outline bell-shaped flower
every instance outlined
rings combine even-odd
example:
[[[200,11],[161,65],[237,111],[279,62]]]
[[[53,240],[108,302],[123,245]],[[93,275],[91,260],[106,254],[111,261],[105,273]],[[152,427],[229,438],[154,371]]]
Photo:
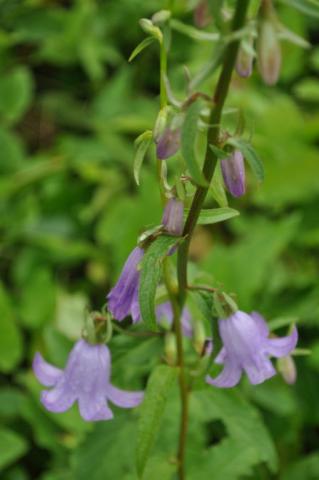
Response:
[[[179,128],[174,129],[167,127],[159,137],[157,141],[156,149],[157,159],[163,160],[168,158],[174,155],[179,150],[180,146],[181,136],[181,132]]]
[[[183,232],[183,226],[184,222],[183,219],[184,205],[182,201],[176,198],[172,198],[168,200],[168,201],[165,207],[162,219],[162,223],[166,231],[172,235],[181,236]]]
[[[46,362],[42,357],[40,353],[36,353],[33,363],[33,370],[37,378],[44,386],[53,388],[41,392],[41,402],[47,410],[57,413],[67,411],[77,400],[82,418],[87,421],[109,420],[114,416],[107,402],[109,400],[116,405],[123,408],[133,408],[140,404],[143,398],[143,392],[130,392],[117,388],[110,383],[111,361],[110,351],[105,344],[90,344],[81,338],[75,345],[70,353],[66,367],[62,370]]]
[[[156,308],[156,319],[158,324],[166,326],[171,327],[173,320],[173,312],[171,304],[169,301],[159,304]],[[188,336],[186,337],[191,337],[193,333],[191,315],[187,307],[184,307],[181,318],[181,323],[183,335]]]
[[[143,257],[144,251],[141,247],[135,247],[129,256],[125,264],[118,280],[116,284],[107,296],[108,302],[108,309],[116,320],[120,321],[129,315],[131,315],[134,323],[138,321],[140,316],[140,310],[138,298],[139,284],[140,272],[139,274],[138,266]]]
[[[242,153],[238,150],[234,150],[230,157],[225,159],[221,160],[221,166],[224,182],[227,189],[234,197],[238,197],[242,196],[245,192],[245,170],[244,161]]]
[[[222,388],[228,388],[233,387],[239,383],[243,370],[247,373],[249,380],[251,384],[259,384],[275,375],[276,371],[269,358],[270,356],[278,358],[287,356],[296,346],[298,338],[297,330],[295,327],[290,335],[280,338],[269,338],[269,329],[265,320],[258,313],[254,312],[249,315],[241,311],[238,311],[225,319],[219,319],[219,330],[220,336],[223,342],[223,347],[215,360],[216,363],[225,365],[222,371],[215,379],[207,375],[206,379],[207,383]]]

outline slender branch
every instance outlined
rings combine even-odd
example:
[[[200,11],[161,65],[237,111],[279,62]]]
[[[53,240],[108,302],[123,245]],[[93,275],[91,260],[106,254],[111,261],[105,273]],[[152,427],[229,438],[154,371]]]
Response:
[[[179,380],[180,384],[181,410],[180,429],[178,453],[178,476],[179,480],[185,480],[185,453],[187,436],[188,420],[188,398],[189,388],[187,384],[184,366],[184,356],[182,340],[181,314],[185,300],[186,292],[188,283],[187,278],[187,264],[189,247],[192,235],[208,190],[206,187],[198,187],[195,193],[191,207],[185,225],[183,233],[186,238],[179,248],[178,255],[177,273],[179,290],[178,293],[178,302],[176,302],[176,296],[172,295],[172,305],[174,316],[174,327],[176,336],[178,363],[180,370]],[[232,72],[235,64],[239,46],[239,40],[237,39],[230,43],[225,51],[223,66],[217,85],[213,99],[214,101],[214,106],[211,112],[209,123],[213,127],[208,132],[208,138],[206,154],[203,169],[203,174],[209,184],[213,176],[217,161],[217,159],[213,152],[209,147],[209,144],[217,144],[219,139],[221,118],[223,108],[229,88]],[[232,27],[232,34],[244,26],[249,0],[238,0],[236,6]]]
[[[118,325],[114,322],[112,322],[112,326],[115,331],[117,331],[122,334],[133,337],[155,337],[162,336],[165,334],[161,332],[145,331],[130,331],[123,328]]]
[[[203,174],[206,179],[208,184],[211,182],[217,162],[217,158],[213,151],[209,148],[209,144],[217,145],[219,137],[222,112],[229,88],[232,72],[235,64],[239,46],[239,40],[237,39],[229,44],[225,52],[223,67],[218,81],[213,99],[215,104],[211,112],[209,123],[212,127],[208,132],[208,138],[206,154],[203,169]],[[187,263],[189,247],[192,235],[209,187],[203,187],[199,186],[196,191],[193,200],[184,228],[183,236],[187,235],[186,239],[180,247],[178,253],[178,276],[180,305],[184,304],[187,286]],[[244,24],[249,2],[249,0],[238,0],[232,26],[232,32],[239,30]]]

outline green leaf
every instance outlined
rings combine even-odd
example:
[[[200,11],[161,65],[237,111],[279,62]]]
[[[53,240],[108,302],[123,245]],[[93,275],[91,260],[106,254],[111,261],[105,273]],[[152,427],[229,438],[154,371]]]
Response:
[[[220,162],[218,160],[218,162],[215,169],[214,175],[209,188],[212,195],[220,207],[227,207],[228,205],[228,201],[224,186],[224,182],[223,180]]]
[[[25,439],[16,433],[8,429],[2,428],[0,430],[0,471],[9,465],[14,462],[26,452],[28,447]]]
[[[176,237],[162,235],[156,239],[145,252],[141,265],[141,269],[139,295],[139,300],[142,318],[148,328],[155,330],[157,329],[155,313],[155,298],[157,286],[161,275],[162,263],[170,248],[178,241]]]
[[[20,332],[15,323],[14,314],[8,297],[3,287],[0,284],[0,319],[1,317],[0,326],[0,371],[9,372],[16,366],[20,359],[22,354],[22,340]]]
[[[264,181],[264,169],[263,164],[261,160],[254,149],[251,144],[246,141],[242,139],[237,139],[233,138],[228,140],[228,144],[230,144],[241,151],[243,155],[249,164],[252,170],[256,177],[260,181]]]
[[[194,181],[199,185],[206,186],[207,184],[206,180],[205,180],[201,171],[195,155],[195,144],[197,133],[197,126],[200,114],[201,108],[200,103],[194,102],[187,110],[181,133],[181,150],[190,174]]]
[[[294,8],[307,15],[317,18],[319,18],[319,4],[318,0],[280,0],[285,4]]]
[[[170,388],[177,376],[177,369],[164,365],[159,365],[152,373],[147,385],[145,396],[141,409],[141,413],[138,426],[137,447],[137,460],[136,458],[137,471],[140,478],[142,477],[144,469],[152,448],[155,442],[160,426]]]
[[[252,474],[254,466],[265,462],[273,473],[277,468],[277,455],[271,438],[257,409],[250,404],[236,391],[225,391],[217,389],[205,389],[205,391],[193,393],[193,413],[205,421],[221,420],[225,425],[228,436],[216,445],[198,453],[198,457],[189,470],[191,479],[197,467],[196,480],[203,480],[209,478],[213,480],[237,480],[243,476]],[[199,471],[197,466],[202,465]]]
[[[50,271],[46,268],[39,268],[32,271],[32,274],[25,285],[22,292],[20,310],[20,314],[24,325],[30,328],[38,328],[53,318],[55,307],[56,298],[55,285]]]
[[[152,132],[150,131],[146,131],[137,139],[138,143],[134,158],[133,168],[135,181],[136,181],[137,185],[139,185],[139,176],[141,167],[146,153],[152,141]]]
[[[134,472],[134,456],[132,453],[132,445],[136,436],[136,424],[133,420],[131,414],[118,414],[110,421],[97,423],[94,429],[76,449],[72,457],[72,464],[74,475],[73,479],[82,480],[100,480],[109,478],[120,479],[124,478],[126,472]]]
[[[234,209],[225,207],[225,208],[210,209],[202,210],[199,215],[198,224],[203,225],[218,223],[229,219],[239,215],[241,213]],[[189,212],[189,209],[185,209],[185,218]]]
[[[20,66],[5,75],[2,75],[0,79],[0,116],[4,119],[6,123],[11,125],[19,120],[28,108],[32,98],[32,89],[33,91],[32,77],[30,72],[26,67]]]
[[[128,61],[130,62],[146,48],[152,43],[155,41],[155,37],[151,36],[153,37],[146,37],[143,41],[138,44],[131,54]]]

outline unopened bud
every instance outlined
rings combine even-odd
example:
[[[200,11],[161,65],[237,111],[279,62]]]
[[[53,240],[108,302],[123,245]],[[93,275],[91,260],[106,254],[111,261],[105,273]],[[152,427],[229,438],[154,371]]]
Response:
[[[183,232],[183,225],[184,223],[183,218],[184,206],[182,201],[175,198],[171,198],[167,203],[165,207],[162,219],[162,223],[166,231],[172,235],[181,236]]]
[[[297,374],[295,363],[293,358],[289,355],[278,359],[277,364],[278,371],[280,372],[282,376],[286,383],[290,384],[294,384],[296,382]]]
[[[156,151],[157,157],[161,160],[167,159],[175,154],[179,150],[180,146],[181,137],[181,133],[179,128],[173,129],[167,127],[159,137],[157,141]]]
[[[245,184],[245,170],[244,161],[242,153],[238,150],[234,150],[232,154],[228,158],[221,160],[221,166],[224,182],[227,189],[234,197],[238,197],[242,196],[245,192],[246,187]]]
[[[239,76],[245,78],[249,77],[252,73],[253,65],[254,54],[253,45],[253,38],[252,36],[247,39],[243,40],[240,45],[236,63],[236,70]]]
[[[209,357],[213,351],[213,341],[211,337],[207,337],[205,340],[202,352],[202,356],[205,357]]]
[[[160,24],[166,22],[171,16],[171,12],[168,10],[161,10],[157,12],[152,16],[152,20],[153,24]]]
[[[270,2],[264,2],[261,11],[261,16],[259,22],[259,30],[257,43],[258,59],[258,67],[263,80],[266,84],[270,86],[275,84],[279,78],[281,63],[281,49],[277,29],[277,21],[274,10]]]
[[[176,363],[177,356],[176,339],[174,333],[170,332],[169,332],[165,334],[164,346],[165,358],[168,364],[171,365],[175,365]]]
[[[156,26],[155,26],[151,20],[145,18],[141,18],[139,22],[141,27],[144,31],[146,33],[154,37],[161,43],[163,38],[163,36],[161,30]]]

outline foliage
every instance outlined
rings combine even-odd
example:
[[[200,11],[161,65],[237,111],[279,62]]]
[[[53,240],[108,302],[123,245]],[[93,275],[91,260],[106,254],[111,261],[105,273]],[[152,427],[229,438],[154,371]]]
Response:
[[[154,170],[154,148],[148,138],[139,150],[135,173],[141,185],[138,191],[133,178],[134,138],[153,127],[158,107],[158,42],[141,43],[133,63],[127,64],[134,47],[145,39],[138,20],[168,6],[162,0],[82,1],[0,1],[1,24],[0,37],[0,227],[1,231],[0,342],[0,476],[5,480],[69,480],[118,478],[125,480],[137,479],[134,444],[139,412],[118,412],[113,421],[96,425],[83,423],[76,409],[56,416],[44,411],[38,400],[40,388],[32,376],[30,364],[35,350],[41,350],[48,360],[63,367],[73,340],[79,338],[86,307],[99,308],[141,232],[161,223],[161,210]],[[229,199],[230,209],[223,191],[215,183],[209,194],[191,248],[191,274],[195,279],[200,265],[207,276],[237,295],[236,300],[247,312],[256,309],[270,319],[292,319],[298,322],[302,347],[315,351],[310,358],[295,357],[298,371],[297,385],[289,388],[279,376],[254,389],[244,381],[236,392],[211,391],[196,383],[191,399],[191,420],[187,455],[190,480],[222,478],[226,480],[278,478],[312,480],[319,477],[318,430],[319,311],[318,256],[319,244],[318,210],[319,193],[318,134],[318,47],[302,51],[297,45],[283,43],[283,69],[278,86],[266,89],[256,72],[247,80],[234,76],[229,104],[237,110],[224,114],[223,122],[232,133],[240,112],[245,112],[246,129],[251,132],[255,151],[245,142],[242,150],[249,148],[252,168],[261,179],[259,157],[264,161],[265,181],[260,185],[253,172],[248,172],[248,193],[242,200]],[[217,80],[210,61],[217,31],[210,27],[203,31],[189,28],[193,23],[189,2],[176,1],[169,64],[169,77],[175,96],[180,99],[185,92],[183,65],[188,64],[193,81],[204,62],[209,73],[200,87],[208,95]],[[114,384],[128,388],[145,388],[148,376],[162,355],[160,340],[114,337]],[[174,459],[179,411],[177,393],[173,388],[168,395],[158,436],[144,446],[151,451],[142,479],[170,480],[175,471]],[[282,23],[317,46],[319,37],[317,19],[310,15],[319,13],[314,1],[277,2]],[[189,112],[182,136],[182,148],[195,183],[203,183],[199,171],[201,148],[190,151],[194,118],[198,122],[197,101]],[[169,180],[175,179],[174,165],[168,163]],[[215,224],[217,214],[231,220]],[[224,211],[217,211],[215,198]],[[144,308],[154,309],[154,300]]]

